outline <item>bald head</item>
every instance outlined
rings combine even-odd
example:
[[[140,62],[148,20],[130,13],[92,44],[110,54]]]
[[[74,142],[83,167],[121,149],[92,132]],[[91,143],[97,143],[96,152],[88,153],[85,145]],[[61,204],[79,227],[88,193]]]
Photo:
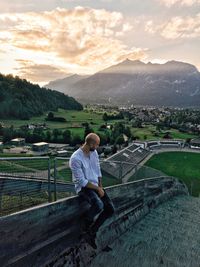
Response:
[[[86,136],[85,141],[85,143],[90,146],[91,145],[99,145],[100,141],[100,137],[96,134],[94,133],[90,133]]]

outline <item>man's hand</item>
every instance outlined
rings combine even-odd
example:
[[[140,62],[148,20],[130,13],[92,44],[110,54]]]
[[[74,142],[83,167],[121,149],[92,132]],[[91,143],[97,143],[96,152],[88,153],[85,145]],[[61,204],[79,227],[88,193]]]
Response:
[[[100,187],[99,186],[97,191],[100,198],[102,198],[104,195],[105,194],[103,188]]]
[[[102,187],[100,186],[93,185],[92,183],[88,182],[86,186],[88,188],[95,190],[98,194],[101,199],[104,195],[104,191]]]
[[[98,177],[98,182],[99,180],[98,186],[102,188],[103,188],[102,183],[102,177]]]

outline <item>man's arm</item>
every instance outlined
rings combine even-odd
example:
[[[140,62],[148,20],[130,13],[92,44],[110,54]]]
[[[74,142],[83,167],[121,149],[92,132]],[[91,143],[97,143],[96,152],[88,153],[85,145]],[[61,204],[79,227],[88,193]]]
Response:
[[[103,188],[102,183],[102,175],[100,165],[99,158],[99,156],[96,150],[97,161],[97,165],[98,171],[97,169],[98,173],[98,186],[102,188]]]
[[[93,185],[92,183],[88,182],[88,181],[85,177],[81,167],[81,161],[75,158],[72,158],[70,161],[70,167],[75,179],[75,181],[74,182],[79,184],[82,187],[86,187],[91,189],[96,190],[100,197],[102,197],[104,194],[104,192],[100,186]]]
[[[98,183],[99,187],[103,188],[102,183],[102,177],[98,177]]]
[[[104,196],[104,191],[102,187],[93,185],[92,183],[88,182],[86,186],[84,187],[89,188],[95,190],[96,190],[100,198]]]

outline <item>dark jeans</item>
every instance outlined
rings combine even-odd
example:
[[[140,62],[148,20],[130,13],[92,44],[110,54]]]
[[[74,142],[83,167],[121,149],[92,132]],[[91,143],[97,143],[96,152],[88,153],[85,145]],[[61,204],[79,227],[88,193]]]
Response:
[[[105,194],[101,199],[98,194],[95,190],[84,187],[78,194],[79,194],[79,200],[81,203],[84,199],[85,200],[91,205],[90,209],[85,213],[84,219],[86,223],[86,227],[88,228],[91,226],[90,230],[94,233],[96,233],[101,225],[102,225],[107,218],[111,217],[114,213],[114,206],[111,200],[107,194],[104,189]],[[94,221],[95,216],[98,215],[99,213],[99,215],[95,222]]]

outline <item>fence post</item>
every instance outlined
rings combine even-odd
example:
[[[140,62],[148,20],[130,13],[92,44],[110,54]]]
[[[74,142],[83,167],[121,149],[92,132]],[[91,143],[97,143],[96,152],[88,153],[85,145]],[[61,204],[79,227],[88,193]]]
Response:
[[[123,169],[122,164],[122,162],[120,162],[120,168],[119,177],[122,183],[122,176],[123,172],[122,167]]]
[[[57,190],[56,186],[57,180],[57,160],[55,157],[54,162],[54,201],[58,200],[57,199]]]
[[[52,201],[51,190],[51,180],[50,165],[50,158],[48,158],[48,202],[51,202]]]
[[[2,201],[3,191],[3,187],[4,183],[3,179],[1,180],[0,181],[0,213],[2,209]]]
[[[191,191],[190,189],[191,193],[191,197],[192,196],[193,186],[193,181],[191,181]]]

